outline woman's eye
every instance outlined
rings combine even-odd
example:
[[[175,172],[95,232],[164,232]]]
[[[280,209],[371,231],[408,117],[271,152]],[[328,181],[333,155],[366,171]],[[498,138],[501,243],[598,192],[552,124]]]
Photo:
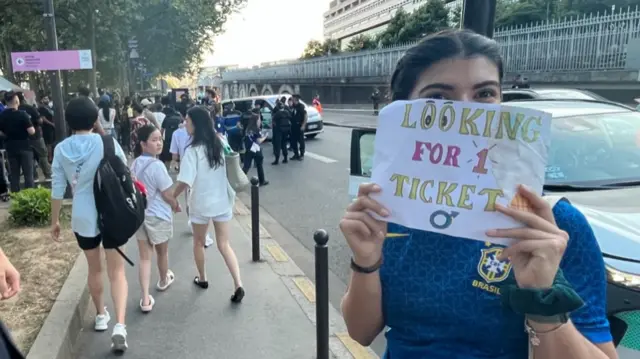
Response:
[[[477,97],[480,98],[487,98],[496,97],[497,95],[495,91],[493,90],[482,90],[477,93]]]
[[[436,93],[432,94],[427,94],[422,97],[429,99],[442,100],[446,100],[447,98],[444,94]]]

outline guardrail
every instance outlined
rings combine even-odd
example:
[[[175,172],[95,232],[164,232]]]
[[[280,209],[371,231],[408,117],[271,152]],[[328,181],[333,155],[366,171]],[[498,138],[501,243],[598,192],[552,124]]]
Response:
[[[510,73],[541,72],[559,72],[624,69],[626,64],[627,46],[630,40],[640,35],[640,8],[635,8],[608,14],[592,14],[576,18],[497,30],[494,37],[500,45],[506,71]],[[415,44],[411,43],[394,47],[351,53],[346,53],[314,59],[296,61],[288,64],[250,69],[231,70],[223,73],[223,81],[227,83],[233,81],[310,79],[323,78],[372,77],[385,77],[391,74],[397,62],[408,48]]]

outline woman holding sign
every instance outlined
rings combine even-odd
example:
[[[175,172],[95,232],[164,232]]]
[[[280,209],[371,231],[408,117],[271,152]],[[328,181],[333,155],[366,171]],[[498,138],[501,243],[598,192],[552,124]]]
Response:
[[[561,200],[552,207],[547,200],[526,187],[520,185],[515,196],[528,206],[525,211],[512,204],[508,207],[496,203],[493,209],[525,225],[520,228],[498,228],[487,231],[486,237],[515,239],[511,246],[504,246],[409,228],[373,217],[387,218],[392,213],[369,195],[382,192],[379,184],[363,184],[339,225],[353,253],[351,282],[341,305],[350,336],[367,347],[386,326],[387,347],[385,359],[457,358],[462,359],[521,359],[529,357],[540,359],[617,359],[606,315],[606,286],[604,262],[594,235],[584,216],[567,201]],[[497,42],[472,32],[456,30],[432,35],[408,51],[399,62],[391,80],[392,100],[436,99],[500,104],[503,67]]]

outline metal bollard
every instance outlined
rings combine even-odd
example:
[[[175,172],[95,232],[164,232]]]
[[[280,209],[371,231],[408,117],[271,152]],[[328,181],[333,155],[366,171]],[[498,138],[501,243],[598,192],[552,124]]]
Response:
[[[314,233],[315,249],[315,273],[316,295],[316,319],[317,341],[317,359],[329,359],[329,283],[328,276],[329,272],[328,255],[328,248],[327,243],[329,239],[328,233],[323,229],[319,229]]]
[[[252,260],[256,262],[260,261],[260,233],[259,210],[259,179],[255,176],[251,178],[251,226],[252,234],[251,238],[252,242]]]

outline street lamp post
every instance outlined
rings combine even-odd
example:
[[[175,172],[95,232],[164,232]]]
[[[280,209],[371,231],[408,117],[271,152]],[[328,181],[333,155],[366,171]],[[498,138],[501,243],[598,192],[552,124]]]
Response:
[[[462,15],[463,21],[463,28],[471,30],[477,33],[491,38],[493,37],[497,0],[465,0],[464,2]]]
[[[59,70],[49,71],[50,82],[52,88],[51,92],[54,105],[54,113],[55,135],[56,141],[62,141],[67,135],[66,124],[64,118],[64,106],[61,83],[60,79],[61,75]],[[47,41],[49,50],[54,51],[58,51],[58,45],[54,11],[53,0],[45,0],[43,17],[45,18],[45,28],[47,36]]]

